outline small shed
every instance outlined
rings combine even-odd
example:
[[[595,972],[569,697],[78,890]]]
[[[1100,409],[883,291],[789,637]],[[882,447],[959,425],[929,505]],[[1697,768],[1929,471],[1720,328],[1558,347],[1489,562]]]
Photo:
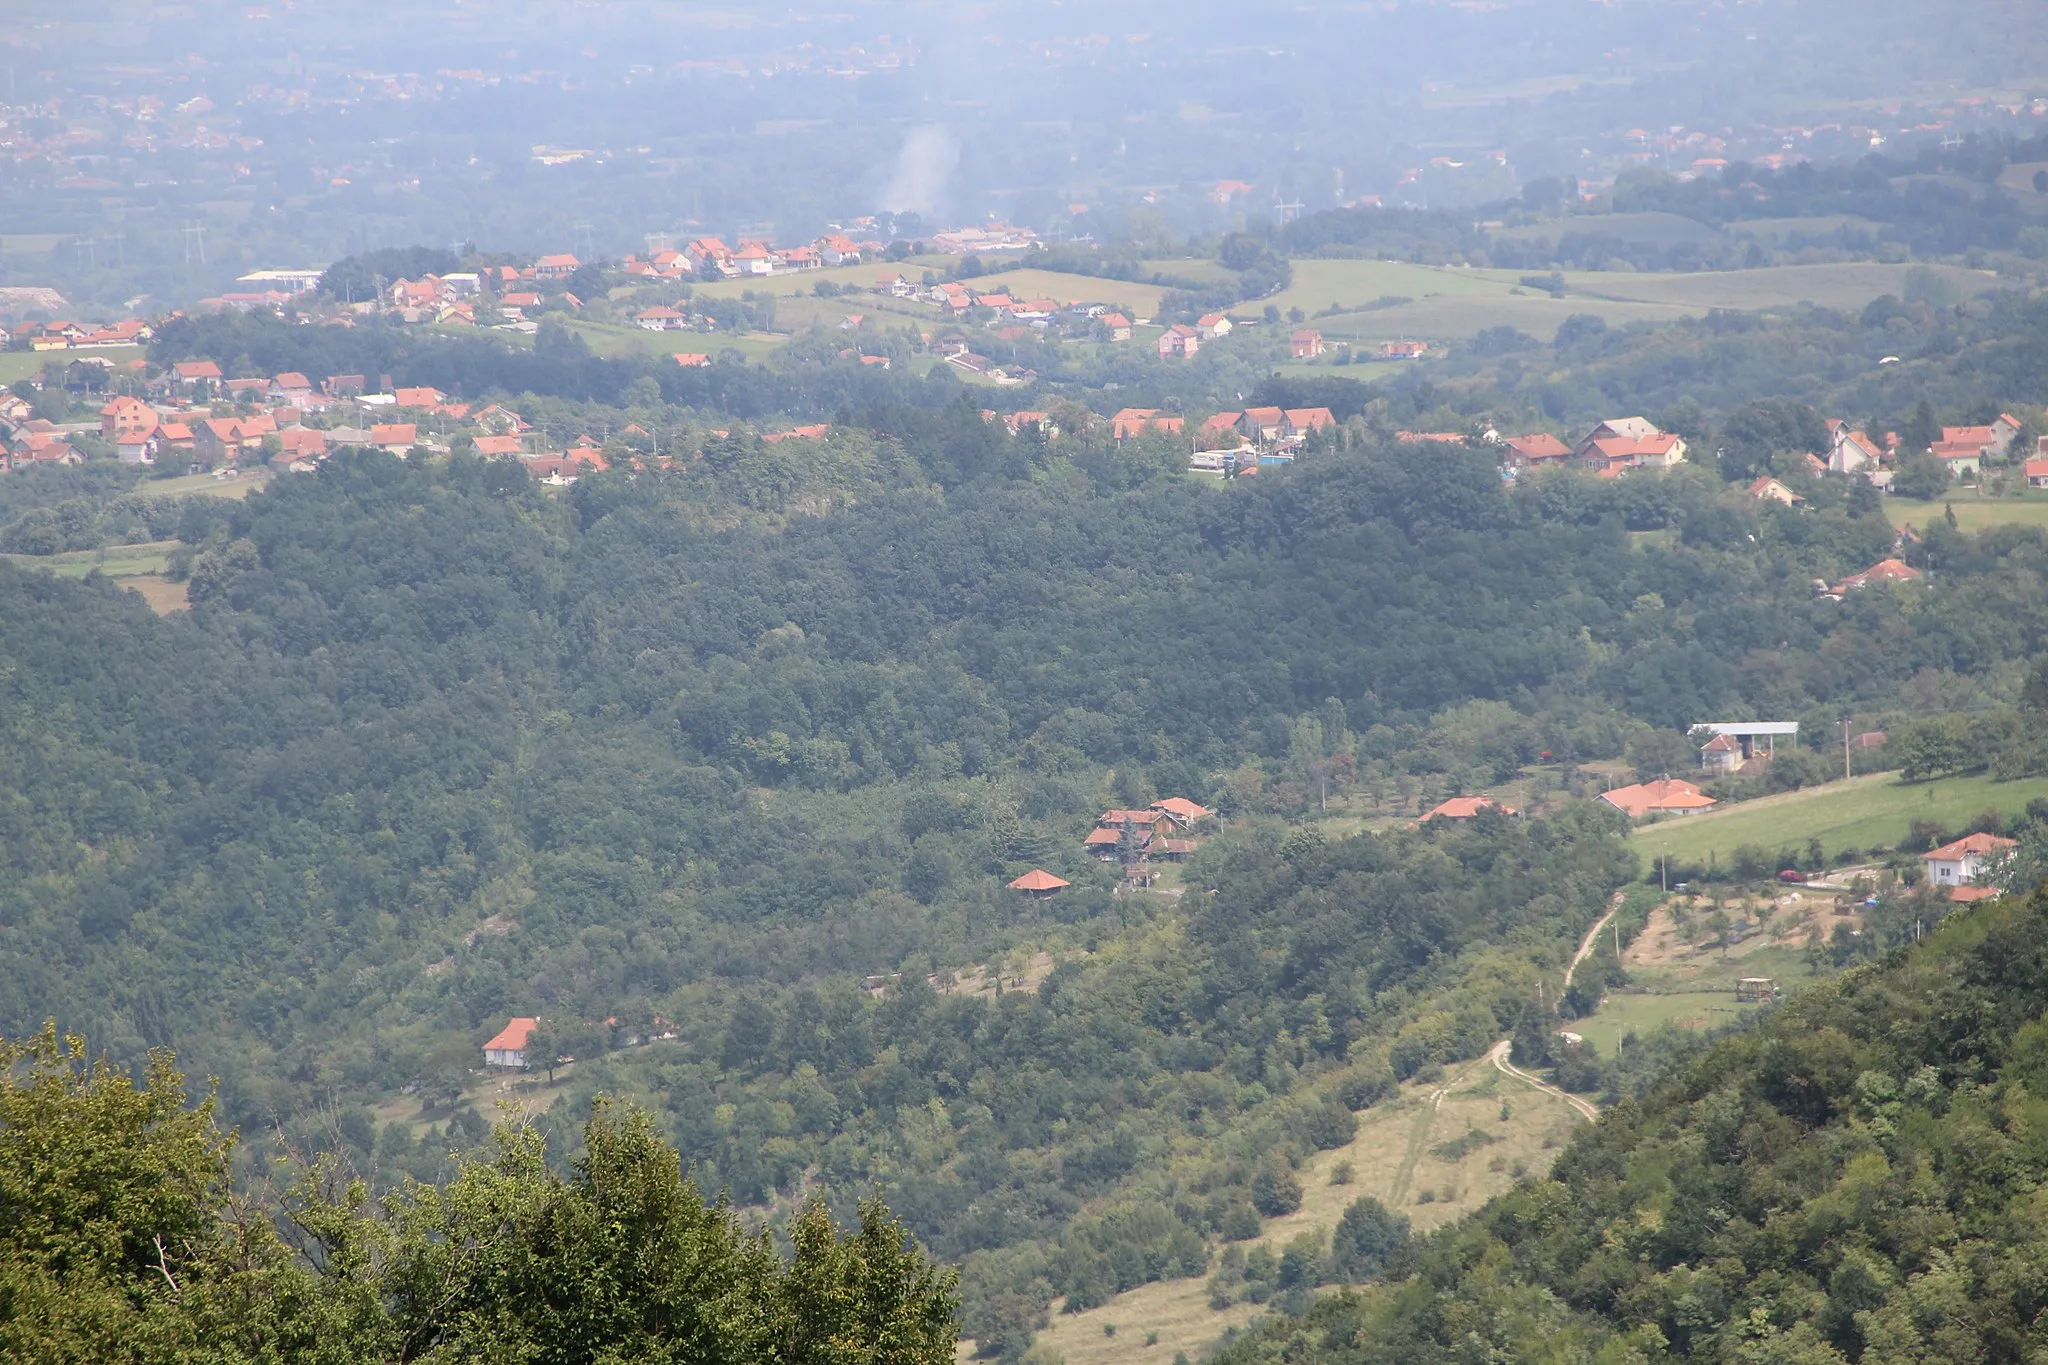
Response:
[[[1776,998],[1777,990],[1774,979],[1762,977],[1739,978],[1736,989],[1736,998],[1738,1002],[1766,1002]]]

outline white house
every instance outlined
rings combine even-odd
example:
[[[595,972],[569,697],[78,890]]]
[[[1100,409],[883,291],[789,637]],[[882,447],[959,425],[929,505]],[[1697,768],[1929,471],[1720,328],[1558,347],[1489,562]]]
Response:
[[[1938,886],[1957,886],[1974,884],[2003,851],[2017,846],[2017,841],[1985,833],[1975,833],[1928,852],[1924,858],[1928,883]]]
[[[527,1052],[529,1040],[540,1024],[535,1017],[513,1017],[498,1034],[484,1044],[485,1065],[492,1067],[515,1069],[524,1069],[528,1063]]]

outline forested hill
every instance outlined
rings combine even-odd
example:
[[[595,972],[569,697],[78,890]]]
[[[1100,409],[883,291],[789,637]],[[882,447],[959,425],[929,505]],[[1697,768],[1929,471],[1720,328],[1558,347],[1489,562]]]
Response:
[[[2048,1302],[2048,1241],[2036,1209],[2048,1165],[2041,1097],[2048,1071],[2048,895],[1949,920],[1927,945],[1805,993],[1751,1035],[1725,1041],[1637,1103],[1624,1105],[1573,1142],[1548,1179],[1507,1195],[1416,1248],[1381,1287],[1320,1302],[1305,1320],[1277,1323],[1221,1354],[1227,1365],[1269,1361],[1649,1361],[1670,1359],[1777,1362],[2026,1360],[2038,1357]]]
[[[1304,717],[1372,762],[1484,781],[1550,750],[1565,758],[1616,753],[1631,724],[1685,725],[1708,713],[1877,699],[1926,670],[1994,668],[2037,647],[2048,625],[2040,536],[1931,537],[1916,553],[1946,568],[1929,594],[1815,602],[1808,584],[1868,565],[1892,543],[1881,514],[1849,504],[1802,516],[1725,497],[1683,478],[1604,485],[1570,479],[1511,494],[1480,455],[1406,448],[1337,454],[1296,474],[1218,490],[1166,476],[1119,489],[975,422],[966,436],[939,420],[892,435],[894,483],[841,513],[779,522],[711,515],[693,480],[593,478],[556,501],[506,470],[464,459],[436,468],[347,456],[239,505],[196,558],[190,616],[160,621],[115,587],[0,570],[9,872],[0,1019],[15,1030],[54,1012],[118,1046],[175,1040],[230,1084],[402,1082],[419,1066],[420,1030],[468,1030],[534,999],[533,975],[582,930],[642,923],[650,905],[672,905],[689,929],[635,946],[607,972],[550,972],[546,989],[602,1016],[620,991],[649,996],[705,971],[883,971],[912,951],[977,952],[963,937],[929,946],[892,902],[907,841],[942,835],[919,899],[971,919],[1005,858],[1069,847],[1100,807],[1105,764],[1148,789],[1240,800],[1247,757],[1286,766]],[[1430,726],[1431,714],[1489,697],[1515,709],[1484,732]],[[967,846],[994,805],[1019,835],[987,871]],[[501,913],[524,926],[514,941],[456,954],[478,922]],[[770,930],[822,916],[843,917],[856,944]],[[898,819],[912,790],[945,808]],[[1637,544],[1629,526],[1672,528]]]
[[[0,569],[1,1034],[25,1035],[51,1015],[122,1057],[172,1043],[242,1128],[430,1177],[479,1118],[467,1108],[417,1140],[370,1109],[403,1086],[459,1095],[485,1038],[515,1013],[554,1020],[585,1088],[615,1082],[644,1096],[705,1182],[753,1205],[882,1189],[939,1256],[962,1259],[969,1329],[1014,1347],[1056,1291],[1075,1304],[1201,1263],[1206,1238],[1241,1235],[1279,1163],[1336,1140],[1395,1077],[1479,1054],[1507,1032],[1633,866],[1611,811],[1572,799],[1571,765],[1608,757],[1652,764],[1700,716],[1891,704],[1908,683],[2012,675],[2048,634],[2048,539],[2033,531],[1967,538],[1938,525],[1909,550],[1929,579],[1826,602],[1811,591],[1894,550],[1894,533],[1868,498],[1825,488],[1798,514],[1690,476],[1507,486],[1479,452],[1333,443],[1295,471],[1205,486],[1180,475],[1181,451],[1086,451],[1011,436],[966,409],[882,412],[806,454],[736,439],[678,475],[595,476],[553,496],[513,464],[346,455],[192,521],[191,612],[161,619],[118,587]],[[1327,840],[1267,818],[1308,812],[1321,785],[1425,780],[1445,791],[1519,776],[1547,772],[1543,818]],[[1170,793],[1221,806],[1233,825],[1184,868],[1189,901],[1123,897],[1079,845],[1101,809]],[[940,993],[920,983],[1053,944],[1064,958],[1033,992]],[[627,1066],[596,1021],[660,1016],[679,1036]],[[1020,901],[1003,883],[1037,865],[1076,883],[1053,901]],[[811,480],[842,490],[814,501],[760,497]],[[581,1115],[549,1117],[568,1146]]]

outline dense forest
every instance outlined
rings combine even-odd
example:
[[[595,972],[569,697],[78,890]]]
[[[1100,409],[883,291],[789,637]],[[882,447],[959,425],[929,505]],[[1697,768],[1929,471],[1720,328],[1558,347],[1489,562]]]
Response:
[[[592,476],[556,496],[513,463],[346,454],[193,522],[188,613],[161,619],[119,588],[0,568],[7,707],[0,1019],[18,1036],[52,1015],[127,1060],[168,1044],[217,1082],[221,1115],[258,1142],[329,1153],[389,1182],[454,1177],[448,1153],[484,1143],[488,1121],[458,1100],[479,1041],[513,1013],[551,1018],[550,1042],[590,1061],[536,1131],[573,1154],[587,1100],[612,1089],[637,1095],[707,1187],[789,1214],[817,1194],[847,1218],[875,1184],[934,1253],[963,1264],[963,1320],[988,1349],[1019,1350],[1058,1296],[1079,1307],[1157,1276],[1192,1273],[1284,1200],[1291,1163],[1349,1138],[1351,1115],[1424,1068],[1478,1055],[1510,1031],[1634,863],[1576,765],[1618,759],[1649,775],[1694,761],[1682,729],[1708,714],[1882,715],[1915,699],[2018,705],[2028,659],[2042,648],[2048,537],[2015,528],[1971,538],[1938,524],[1903,551],[1934,572],[1924,583],[1827,600],[1811,590],[1894,551],[1894,532],[1871,502],[1819,485],[1802,511],[1739,496],[1705,473],[1612,482],[1560,476],[1507,485],[1480,451],[1386,442],[1354,422],[1293,472],[1212,486],[1181,478],[1173,454],[1012,435],[966,406],[879,408],[799,454],[738,435],[678,472]],[[1183,905],[1125,896],[1078,843],[1101,808],[1169,794],[1217,805],[1231,821],[1185,868]],[[1540,818],[1322,840],[1284,826],[1334,788],[1429,800],[1533,771],[1548,792]],[[1029,990],[961,991],[947,983],[981,964],[1050,947],[1059,964]],[[451,1100],[425,1138],[372,1118],[372,1104],[402,1087]],[[1002,884],[1035,865],[1075,882],[1054,901],[1019,901]],[[660,1049],[610,1049],[658,1016],[676,1036]]]
[[[218,1129],[210,1102],[193,1109],[169,1052],[152,1052],[143,1081],[88,1057],[83,1040],[46,1032],[0,1050],[0,1353],[14,1361],[335,1362],[438,1360],[736,1360],[810,1362],[873,1360],[932,1365],[954,1358],[954,1275],[932,1268],[878,1201],[862,1206],[857,1231],[842,1235],[820,1204],[791,1221],[788,1255],[740,1226],[723,1200],[708,1205],[643,1115],[611,1104],[598,1107],[567,1173],[550,1170],[544,1139],[528,1128],[502,1127],[493,1156],[471,1162],[443,1188],[410,1186],[377,1204],[333,1161],[299,1162],[264,1194],[236,1188],[233,1136]]]

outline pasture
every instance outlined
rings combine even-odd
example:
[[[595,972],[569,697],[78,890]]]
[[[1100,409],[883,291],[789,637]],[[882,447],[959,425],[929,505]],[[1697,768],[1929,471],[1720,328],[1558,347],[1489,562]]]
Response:
[[[174,540],[45,555],[8,554],[0,556],[19,568],[41,568],[63,577],[83,578],[95,570],[109,577],[130,577],[162,574],[168,566],[170,556],[180,543]]]
[[[1987,809],[2015,813],[2033,799],[2048,797],[2048,777],[2001,782],[1979,775],[1908,784],[1885,772],[1734,804],[1700,815],[1659,821],[1637,827],[1629,841],[1650,866],[1658,856],[1705,864],[1711,855],[1725,863],[1735,849],[1748,844],[1770,850],[1803,849],[1809,839],[1819,839],[1826,851],[1897,844],[1915,820],[1933,821],[1957,831]]]
[[[787,342],[788,336],[771,333],[746,333],[651,332],[630,325],[580,321],[567,322],[568,329],[584,338],[596,354],[612,358],[640,355],[666,356],[681,353],[693,353],[714,356],[726,350],[737,350],[749,360],[760,360]]]
[[[1946,509],[1953,509],[1958,530],[1969,533],[2010,525],[2048,529],[2048,493],[2035,493],[2020,497],[1986,498],[1973,489],[1956,488],[1931,501],[1892,497],[1883,499],[1887,516],[1895,526],[1910,525],[1923,528],[1944,517]]]
[[[1498,240],[1531,240],[1546,239],[1554,243],[1567,234],[1595,236],[1666,248],[1684,243],[1700,243],[1718,239],[1721,235],[1714,227],[1682,215],[1659,211],[1575,216],[1495,230],[1490,234]]]
[[[1884,293],[1901,294],[1908,266],[1854,263],[1678,273],[1563,272],[1564,297],[1521,283],[1525,274],[1548,277],[1549,272],[1424,266],[1389,261],[1304,259],[1295,261],[1295,281],[1272,301],[1284,311],[1298,307],[1329,340],[1379,341],[1410,337],[1455,340],[1492,326],[1511,325],[1546,341],[1564,319],[1575,314],[1597,314],[1614,326],[1634,322],[1668,322],[1718,309],[1761,310],[1807,302],[1856,311]],[[1994,288],[1996,279],[1980,272],[1945,266],[1933,267],[1969,293]],[[1369,304],[1397,298],[1407,301],[1368,309]]]
[[[60,367],[74,361],[91,357],[104,357],[117,365],[144,357],[143,349],[131,347],[90,348],[48,352],[20,351],[0,352],[0,387],[39,375],[47,364],[54,364]]]
[[[1581,1036],[1602,1058],[1614,1058],[1621,1039],[1631,1032],[1640,1036],[1670,1023],[1687,1029],[1705,1029],[1731,1023],[1758,1006],[1736,1002],[1732,988],[1660,994],[1609,992],[1594,1015],[1565,1023],[1564,1028]]]

